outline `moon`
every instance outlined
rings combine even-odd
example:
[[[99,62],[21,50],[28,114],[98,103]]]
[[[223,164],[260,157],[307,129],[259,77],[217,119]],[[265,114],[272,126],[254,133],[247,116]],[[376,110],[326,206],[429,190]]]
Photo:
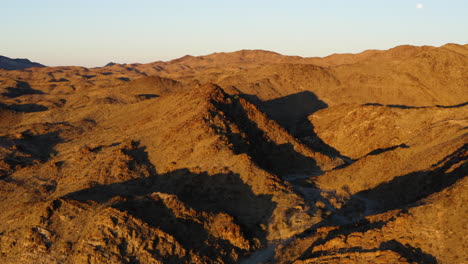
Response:
[[[423,9],[423,7],[424,7],[422,3],[418,3],[420,4],[417,4],[417,8],[419,9]]]

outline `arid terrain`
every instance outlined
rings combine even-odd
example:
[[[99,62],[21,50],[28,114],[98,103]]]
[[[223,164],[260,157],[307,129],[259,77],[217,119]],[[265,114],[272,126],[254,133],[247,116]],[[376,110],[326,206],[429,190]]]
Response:
[[[448,44],[440,47],[399,46],[388,50],[370,50],[357,54],[336,54],[322,58],[303,58],[259,50],[247,50],[196,57],[186,56],[172,61],[143,64],[109,64],[104,67],[35,67],[18,70],[0,70],[0,259],[0,263],[243,263],[320,264],[345,263],[425,263],[459,264],[468,263],[468,193],[467,189],[468,125],[468,45]]]

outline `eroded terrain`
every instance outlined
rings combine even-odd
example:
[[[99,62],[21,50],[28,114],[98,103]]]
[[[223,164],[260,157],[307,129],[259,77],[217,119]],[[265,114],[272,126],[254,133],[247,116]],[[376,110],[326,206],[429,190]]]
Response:
[[[67,67],[46,67],[12,71],[0,70],[0,211],[0,262],[5,263],[379,263],[464,263],[468,261],[466,254],[467,181],[468,45],[447,44],[441,47],[400,46],[386,51],[371,50],[358,54],[338,54],[323,58],[290,57],[266,51],[242,51],[197,57],[187,56],[173,61],[144,64],[114,64],[99,68]]]

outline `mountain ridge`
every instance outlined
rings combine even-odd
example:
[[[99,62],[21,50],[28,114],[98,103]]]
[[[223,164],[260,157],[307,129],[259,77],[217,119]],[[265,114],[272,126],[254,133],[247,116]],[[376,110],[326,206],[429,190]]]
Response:
[[[0,56],[0,69],[9,70],[21,70],[33,67],[46,67],[46,66],[36,62],[31,62],[30,60],[26,59],[18,59],[20,58],[15,59],[9,58],[5,56]]]
[[[468,78],[468,46],[449,44],[441,47],[415,47],[403,45],[386,51],[369,51],[355,55],[332,55],[323,59],[292,57],[257,50],[213,54],[203,57],[186,56],[172,61],[143,64],[115,64],[105,67],[89,68],[72,66],[40,67],[12,71],[0,70],[0,211],[0,261],[7,263],[246,263],[283,264],[324,263],[462,263],[468,260],[461,242],[466,235],[465,221],[467,208],[468,122]]]

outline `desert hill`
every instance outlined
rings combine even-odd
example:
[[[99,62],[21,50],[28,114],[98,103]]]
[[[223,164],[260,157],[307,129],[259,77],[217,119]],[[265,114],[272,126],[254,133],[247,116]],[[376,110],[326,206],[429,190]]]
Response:
[[[12,59],[4,56],[0,56],[0,69],[11,70],[20,70],[33,67],[45,67],[45,66],[36,62],[31,62],[30,60],[26,59]]]
[[[0,260],[4,263],[461,263],[468,261],[462,241],[466,235],[467,197],[466,185],[467,159],[468,45],[448,44],[440,47],[399,46],[386,51],[371,50],[358,54],[336,54],[321,58],[305,58],[258,50],[247,50],[196,57],[186,56],[172,61],[143,64],[109,64],[104,67],[42,67],[0,72],[0,211]]]

